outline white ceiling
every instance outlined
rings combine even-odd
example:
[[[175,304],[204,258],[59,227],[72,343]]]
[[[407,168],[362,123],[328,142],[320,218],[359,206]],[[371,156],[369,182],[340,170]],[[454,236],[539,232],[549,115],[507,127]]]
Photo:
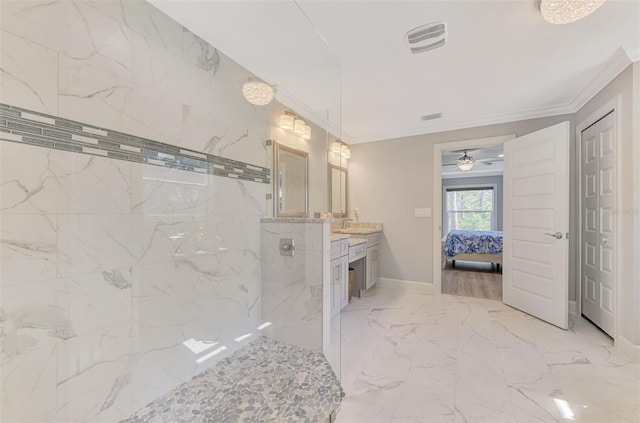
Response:
[[[153,4],[259,76],[278,87],[279,100],[308,116],[329,107],[334,127],[341,125],[343,140],[355,143],[574,112],[633,60],[640,60],[640,0],[610,0],[588,18],[569,25],[553,25],[545,22],[539,13],[537,0],[491,1],[480,0],[464,1],[181,1],[150,0]],[[440,21],[447,22],[447,44],[439,49],[416,55],[409,54],[404,37],[407,31],[420,25]],[[441,119],[423,123],[420,115],[443,112]],[[339,92],[341,96],[341,115],[335,114]]]

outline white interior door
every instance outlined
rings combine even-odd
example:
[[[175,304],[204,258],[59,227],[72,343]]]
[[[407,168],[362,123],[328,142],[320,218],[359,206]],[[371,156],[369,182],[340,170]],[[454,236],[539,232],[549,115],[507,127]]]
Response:
[[[614,129],[615,118],[612,112],[582,132],[581,160],[582,164],[582,229],[581,236],[582,244],[581,253],[582,314],[613,337],[614,313],[613,309],[614,301],[614,224],[614,142],[615,138]]]
[[[538,131],[504,143],[504,208],[503,225],[504,233],[503,266],[503,302],[564,329],[568,328],[568,243],[567,239],[569,202],[569,143],[570,125],[568,121]]]

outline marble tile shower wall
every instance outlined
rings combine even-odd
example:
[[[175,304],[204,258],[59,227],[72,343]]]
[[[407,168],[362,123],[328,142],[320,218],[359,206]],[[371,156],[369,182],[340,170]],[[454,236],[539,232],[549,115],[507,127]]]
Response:
[[[331,290],[328,265],[330,250],[328,221],[304,222],[282,219],[278,221],[267,219],[262,222],[262,253],[263,269],[262,278],[264,290],[262,301],[262,317],[272,324],[264,330],[266,336],[284,343],[295,345],[312,350],[325,352],[323,341],[325,337],[323,330],[328,330],[330,313],[329,306]],[[283,238],[290,238],[294,240],[296,248],[295,255],[291,257],[280,254],[278,241]]]
[[[231,345],[237,336],[257,330],[261,312],[260,218],[267,215],[270,185],[0,140],[1,278],[0,330],[1,356],[1,422],[59,421],[118,421],[225,356],[230,349],[208,360],[198,360],[217,348],[188,340],[210,340]],[[238,88],[250,73],[143,1],[32,2],[3,0],[0,5],[2,54],[0,88],[2,103],[268,168],[272,158],[264,142],[269,137],[271,108],[254,108],[243,99]]]

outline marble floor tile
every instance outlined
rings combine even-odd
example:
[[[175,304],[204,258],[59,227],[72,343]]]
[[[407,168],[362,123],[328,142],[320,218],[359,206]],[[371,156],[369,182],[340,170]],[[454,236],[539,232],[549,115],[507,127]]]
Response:
[[[495,422],[622,422],[640,422],[640,364],[631,363],[615,351],[612,341],[591,324],[578,316],[570,316],[570,329],[562,330],[496,301],[425,293],[385,287],[376,287],[361,298],[356,298],[342,311],[342,382],[346,395],[337,419],[338,423]]]

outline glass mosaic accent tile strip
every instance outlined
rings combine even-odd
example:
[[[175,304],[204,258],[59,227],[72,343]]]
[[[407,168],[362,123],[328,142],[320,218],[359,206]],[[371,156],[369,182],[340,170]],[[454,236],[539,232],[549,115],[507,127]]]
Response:
[[[255,182],[270,184],[270,169],[205,153],[122,133],[5,104],[0,103],[0,140],[14,142],[84,154],[88,154],[146,164]]]

